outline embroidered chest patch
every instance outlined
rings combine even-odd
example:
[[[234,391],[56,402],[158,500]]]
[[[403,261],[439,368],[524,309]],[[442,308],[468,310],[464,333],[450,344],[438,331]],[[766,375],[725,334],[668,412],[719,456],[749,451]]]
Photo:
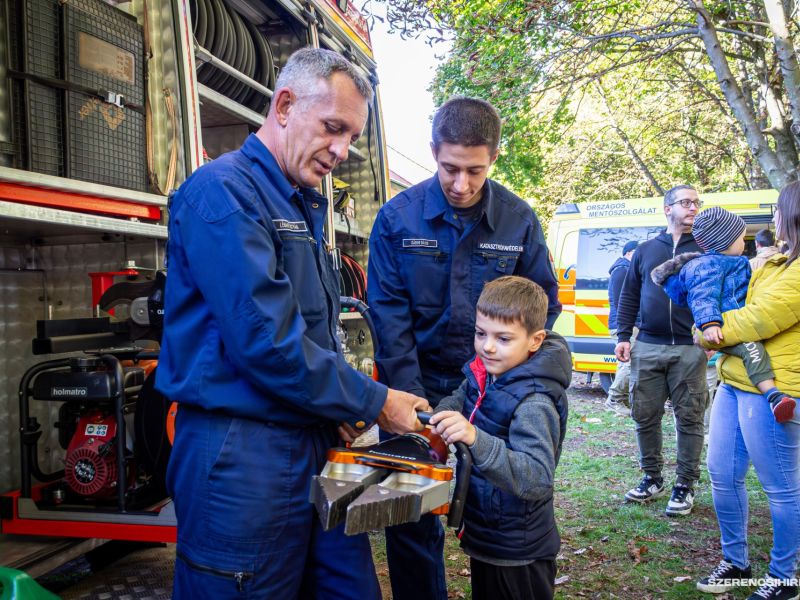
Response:
[[[278,231],[304,232],[308,231],[307,225],[305,221],[291,221],[283,219],[273,219],[273,223]]]
[[[402,242],[403,248],[438,248],[438,240],[420,239],[403,239]]]

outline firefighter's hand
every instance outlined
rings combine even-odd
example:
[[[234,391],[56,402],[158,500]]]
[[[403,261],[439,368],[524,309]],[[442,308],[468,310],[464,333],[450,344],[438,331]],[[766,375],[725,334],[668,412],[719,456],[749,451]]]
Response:
[[[629,341],[624,341],[618,343],[615,348],[615,355],[618,361],[623,362],[629,362],[630,358],[630,354],[631,344]]]
[[[351,443],[355,441],[355,439],[364,433],[372,425],[369,425],[361,429],[356,429],[348,423],[344,422],[339,425],[338,430],[339,435],[342,440],[347,443]]]
[[[422,430],[423,426],[417,418],[416,411],[430,411],[431,408],[427,400],[415,395],[390,388],[383,409],[379,415],[377,421],[379,427],[385,431],[398,434]]]
[[[476,429],[461,413],[453,411],[443,411],[432,415],[430,422],[436,432],[449,444],[457,442],[462,442],[470,446],[474,444],[477,433]]]
[[[722,342],[723,338],[722,332],[720,327],[716,326],[705,328],[702,333],[705,340],[710,343],[719,344]]]

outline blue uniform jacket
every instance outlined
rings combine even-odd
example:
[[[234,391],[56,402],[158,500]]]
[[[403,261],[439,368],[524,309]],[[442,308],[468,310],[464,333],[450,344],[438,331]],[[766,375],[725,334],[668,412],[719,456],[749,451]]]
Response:
[[[266,146],[252,134],[240,150],[224,155],[193,173],[172,199],[170,209],[167,280],[163,339],[157,376],[157,388],[173,401],[238,417],[297,426],[334,422],[375,421],[387,396],[387,388],[349,367],[343,358],[336,333],[339,304],[338,282],[323,236],[327,200],[311,189],[293,189]]]
[[[551,327],[561,310],[557,283],[539,221],[530,206],[496,182],[487,179],[483,192],[483,211],[479,219],[460,228],[435,176],[393,197],[380,210],[370,236],[368,298],[380,343],[376,357],[382,381],[391,387],[424,395],[420,368],[458,373],[473,353],[475,307],[484,283],[504,275],[518,275],[531,279],[543,287],[549,298],[547,327]]]
[[[729,256],[713,252],[704,254],[694,253],[682,254],[654,269],[652,273],[653,282],[663,286],[667,295],[678,305],[691,308],[696,328],[702,329],[712,326],[723,326],[722,312],[739,308],[744,305],[751,274],[749,260],[743,256]]]

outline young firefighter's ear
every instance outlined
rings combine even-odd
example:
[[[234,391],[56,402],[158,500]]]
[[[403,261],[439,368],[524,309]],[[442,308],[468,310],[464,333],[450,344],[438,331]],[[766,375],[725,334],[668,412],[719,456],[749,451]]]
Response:
[[[529,335],[528,342],[528,349],[529,353],[535,352],[539,349],[543,342],[546,336],[546,331],[543,329],[533,333]]]

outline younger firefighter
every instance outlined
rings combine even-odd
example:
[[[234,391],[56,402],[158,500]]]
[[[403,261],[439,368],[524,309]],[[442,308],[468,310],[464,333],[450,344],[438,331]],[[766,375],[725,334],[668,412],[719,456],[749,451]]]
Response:
[[[462,528],[458,533],[463,549],[470,558],[473,599],[549,599],[553,596],[556,567],[555,559],[560,547],[560,539],[555,523],[553,508],[553,481],[566,429],[568,406],[565,391],[571,380],[571,358],[566,341],[560,336],[544,329],[549,301],[542,288],[530,280],[516,276],[505,276],[486,284],[478,300],[474,340],[476,356],[462,368],[466,379],[453,395],[440,401],[430,422],[448,443],[460,441],[468,445],[474,461]]]

